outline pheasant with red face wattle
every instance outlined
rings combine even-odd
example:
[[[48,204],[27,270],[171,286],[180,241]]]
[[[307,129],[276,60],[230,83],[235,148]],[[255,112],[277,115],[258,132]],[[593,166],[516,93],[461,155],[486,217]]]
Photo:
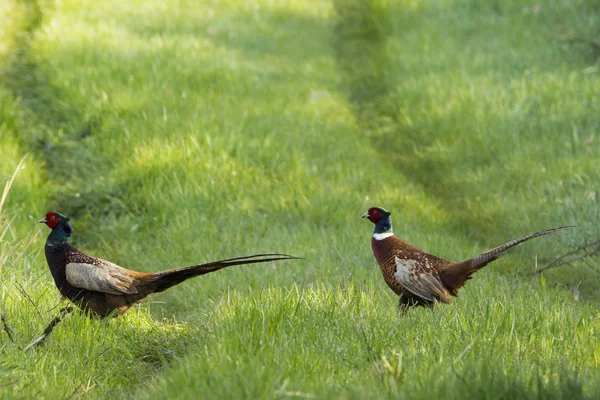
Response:
[[[449,303],[451,298],[458,296],[458,291],[471,276],[475,272],[501,256],[509,249],[530,239],[567,228],[567,226],[544,230],[509,242],[473,258],[460,262],[452,262],[427,253],[394,236],[392,228],[391,213],[382,208],[372,207],[361,218],[367,218],[376,225],[372,239],[372,249],[387,284],[394,292],[400,296],[399,307],[403,313],[413,306],[425,306],[433,308],[437,302]]]
[[[45,224],[52,229],[46,241],[45,253],[48,264],[56,285],[62,295],[84,310],[101,317],[109,316],[115,310],[118,315],[126,311],[134,304],[151,294],[161,292],[188,279],[231,266],[294,259],[298,257],[282,254],[263,254],[227,259],[154,273],[146,273],[129,270],[105,260],[88,256],[69,244],[73,231],[68,218],[58,213],[50,212],[38,222]]]

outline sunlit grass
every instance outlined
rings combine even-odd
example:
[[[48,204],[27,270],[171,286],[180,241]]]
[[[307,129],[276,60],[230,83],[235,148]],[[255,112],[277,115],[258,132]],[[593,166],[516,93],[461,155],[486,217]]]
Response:
[[[0,242],[0,308],[16,339],[0,331],[0,397],[281,398],[573,398],[598,396],[599,327],[594,273],[576,269],[531,277],[536,267],[593,234],[598,150],[598,109],[595,61],[586,50],[559,42],[565,28],[591,25],[585,4],[537,2],[436,2],[268,1],[253,2],[39,1],[43,17],[30,36],[22,35],[27,9],[8,2],[14,23],[0,31],[0,69],[9,77],[0,84],[0,178],[8,182],[24,154],[29,153],[11,189],[1,217],[7,234]],[[276,251],[306,257],[302,261],[239,267],[198,278],[149,299],[119,319],[98,322],[76,312],[56,327],[44,346],[22,352],[63,306],[41,253],[47,230],[35,224],[50,208],[72,217],[77,248],[132,269],[153,271],[231,256]],[[582,227],[532,242],[477,274],[451,306],[398,315],[395,296],[384,285],[369,249],[371,225],[358,217],[372,204],[391,209],[398,236],[448,259],[460,260],[537,229],[577,222]],[[350,42],[363,38],[357,52]],[[362,47],[379,40],[367,53]]]

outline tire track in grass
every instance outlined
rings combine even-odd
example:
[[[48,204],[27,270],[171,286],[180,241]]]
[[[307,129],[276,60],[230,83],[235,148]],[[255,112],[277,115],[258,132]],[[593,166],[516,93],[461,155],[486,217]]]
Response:
[[[30,368],[26,366],[12,374],[13,366],[22,358],[9,349],[5,352],[9,362],[0,361],[0,397],[19,392],[21,396],[38,397],[43,383],[32,384],[30,388],[22,388],[21,380],[48,372],[48,366],[61,376],[61,382],[44,386],[48,397],[69,396],[68,388],[77,385],[70,397],[80,394],[80,370],[89,371],[85,376],[88,386],[84,392],[104,396],[114,393],[127,393],[131,388],[152,381],[173,360],[184,355],[190,344],[199,340],[195,329],[167,320],[154,321],[145,310],[121,326],[118,335],[77,322],[68,329],[69,333],[76,336],[82,346],[75,346],[70,353],[51,354],[45,351],[43,356],[49,359]],[[64,157],[73,157],[73,166],[81,169],[81,164],[75,165],[76,157],[86,145],[85,139],[93,133],[95,120],[87,119],[73,107],[61,101],[61,89],[53,85],[33,53],[31,43],[44,21],[42,10],[37,1],[16,1],[23,24],[14,25],[14,38],[10,38],[11,46],[0,61],[1,93],[18,101],[19,114],[14,128],[6,131],[13,136],[20,146],[38,154],[35,165],[40,168],[45,181],[54,180],[36,189],[36,194],[44,189],[52,190],[47,196],[54,199],[51,208],[66,210],[72,215],[76,208],[71,204],[74,197],[64,196],[85,174],[77,170],[64,168]],[[26,278],[9,270],[6,282],[11,285],[16,282],[19,288],[34,305],[48,321],[55,315],[57,297],[49,301],[47,296],[32,296],[56,291],[44,261],[37,262],[23,260],[22,254],[11,261],[21,269],[32,268],[45,271],[46,277],[35,271],[33,277]],[[106,344],[113,341],[128,347],[128,352],[104,356],[114,345]],[[21,323],[11,324],[15,335],[35,328],[23,327],[27,318],[20,318]],[[113,379],[108,375],[95,372],[99,370],[113,370],[129,379]],[[15,305],[21,312],[12,311],[13,321],[19,320],[18,315],[26,315],[28,310]],[[8,247],[9,253],[22,252],[20,241]],[[13,289],[7,286],[0,295],[11,297]],[[55,346],[58,340],[52,332],[50,347]],[[79,371],[69,367],[69,363],[80,366]],[[139,340],[140,330],[144,330],[144,341]],[[94,335],[100,331],[101,341],[95,340]],[[11,335],[5,322],[4,335]],[[1,303],[3,308],[11,309],[11,305]],[[33,289],[33,286],[43,286],[48,289]],[[72,129],[79,124],[82,129]],[[78,236],[84,230],[78,228]],[[4,347],[0,343],[0,354]],[[79,332],[84,327],[85,333]]]
[[[486,214],[485,219],[474,210],[465,208],[463,198],[455,195],[468,190],[448,177],[453,169],[451,164],[445,160],[435,160],[420,158],[417,153],[429,147],[435,138],[428,137],[425,133],[405,128],[398,120],[398,97],[392,93],[394,79],[402,79],[391,76],[393,69],[386,49],[388,40],[392,37],[394,29],[390,19],[391,9],[388,0],[334,0],[335,23],[334,28],[334,48],[337,62],[344,75],[344,88],[357,120],[383,160],[387,161],[407,178],[417,184],[453,217],[454,222],[450,229],[467,235],[476,240],[483,239],[489,240],[490,223],[494,223],[496,232],[510,230],[499,216]]]
[[[103,115],[85,116],[74,106],[65,101],[66,96],[61,88],[53,84],[50,76],[39,66],[44,60],[35,54],[31,44],[45,20],[44,12],[37,0],[25,0],[21,5],[25,13],[24,22],[15,36],[14,46],[7,55],[5,64],[0,73],[5,86],[19,103],[18,107],[21,112],[17,139],[22,147],[36,153],[42,161],[48,179],[58,184],[49,185],[48,202],[50,208],[59,210],[73,217],[91,212],[98,213],[109,210],[113,213],[125,212],[125,208],[120,200],[123,190],[120,184],[102,184],[100,188],[96,179],[103,172],[102,164],[89,147],[88,138],[101,129]]]

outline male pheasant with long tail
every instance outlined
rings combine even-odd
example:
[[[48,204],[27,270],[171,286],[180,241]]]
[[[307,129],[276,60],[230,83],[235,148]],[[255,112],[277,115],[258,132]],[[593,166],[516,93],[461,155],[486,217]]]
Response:
[[[162,292],[188,279],[231,266],[291,259],[296,259],[296,257],[284,254],[263,254],[227,259],[154,273],[146,273],[129,270],[104,260],[86,255],[68,243],[73,231],[68,218],[56,212],[50,212],[38,222],[47,224],[52,230],[47,239],[45,250],[46,258],[55,283],[61,294],[84,310],[96,316],[105,317],[116,311],[117,315],[123,313],[133,305],[153,293]]]
[[[376,225],[372,239],[372,249],[387,284],[394,292],[400,296],[399,307],[403,313],[413,306],[427,306],[433,308],[437,302],[449,303],[451,298],[458,296],[458,291],[475,272],[502,256],[509,249],[530,239],[545,235],[568,227],[561,227],[545,230],[511,241],[473,258],[460,262],[451,262],[427,253],[394,236],[392,228],[391,213],[382,208],[372,207],[361,218],[367,218]]]

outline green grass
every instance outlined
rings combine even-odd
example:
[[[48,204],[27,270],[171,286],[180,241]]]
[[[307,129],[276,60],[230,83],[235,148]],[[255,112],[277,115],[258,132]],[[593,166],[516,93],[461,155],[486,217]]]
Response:
[[[6,183],[27,153],[0,214],[0,310],[12,330],[13,342],[5,330],[0,332],[0,398],[198,398],[397,398],[594,398],[600,396],[597,266],[575,265],[532,276],[536,267],[595,237],[600,149],[597,56],[589,46],[562,41],[571,32],[592,37],[598,33],[598,3],[578,2],[381,1],[133,1],[6,1],[0,8],[9,17],[0,27],[0,178]],[[306,257],[305,261],[233,268],[187,282],[110,321],[91,320],[75,313],[55,328],[44,346],[23,352],[62,306],[41,252],[47,231],[35,222],[50,209],[72,217],[77,248],[135,270],[153,271],[232,256],[275,251]],[[452,306],[398,315],[395,296],[385,287],[369,248],[372,226],[358,217],[373,204],[392,210],[397,234],[417,246],[449,259],[461,260],[520,235],[556,225],[579,224],[579,228],[531,242],[475,275]]]

